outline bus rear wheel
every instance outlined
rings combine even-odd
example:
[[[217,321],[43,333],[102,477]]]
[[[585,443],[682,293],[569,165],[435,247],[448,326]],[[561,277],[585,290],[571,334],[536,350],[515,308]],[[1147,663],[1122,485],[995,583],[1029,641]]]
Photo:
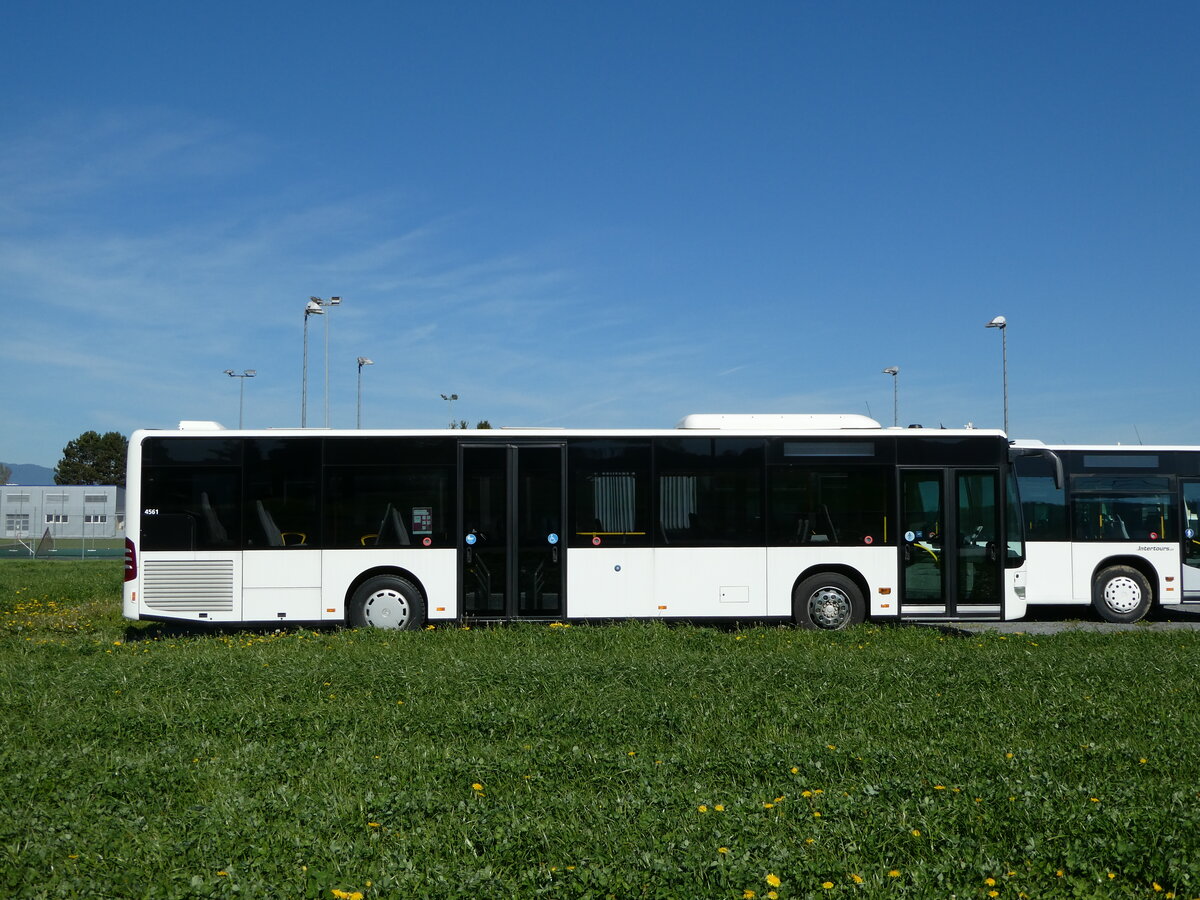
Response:
[[[420,592],[409,580],[393,575],[379,575],[369,579],[357,588],[352,597],[349,610],[349,623],[354,627],[369,627],[396,630],[409,630],[422,627],[425,620],[425,602]]]
[[[1104,569],[1096,577],[1093,587],[1093,606],[1105,621],[1113,623],[1133,623],[1143,618],[1150,608],[1152,597],[1150,586],[1144,575],[1133,567],[1117,565]]]
[[[864,622],[865,606],[861,591],[853,581],[845,576],[833,573],[810,576],[799,584],[793,592],[793,608],[795,621],[800,627],[827,630],[839,630]]]

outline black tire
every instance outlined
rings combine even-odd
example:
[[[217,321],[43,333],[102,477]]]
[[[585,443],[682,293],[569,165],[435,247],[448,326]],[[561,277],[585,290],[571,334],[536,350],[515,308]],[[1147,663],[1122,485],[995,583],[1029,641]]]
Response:
[[[859,587],[848,577],[833,573],[810,576],[799,584],[793,591],[793,610],[796,623],[805,628],[824,630],[841,630],[864,621],[865,615],[865,603]]]
[[[1141,620],[1150,609],[1153,599],[1150,584],[1142,573],[1129,566],[1118,565],[1105,568],[1097,574],[1093,586],[1093,605],[1100,617],[1110,623],[1132,623]]]
[[[356,589],[349,604],[348,621],[352,627],[368,627],[399,630],[411,630],[423,627],[426,617],[425,601],[420,592],[412,583],[401,577],[393,575],[379,575],[368,579]]]

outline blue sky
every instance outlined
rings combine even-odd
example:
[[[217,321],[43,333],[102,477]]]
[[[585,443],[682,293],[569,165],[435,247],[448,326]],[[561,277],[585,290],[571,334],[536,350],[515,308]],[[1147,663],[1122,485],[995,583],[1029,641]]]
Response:
[[[1007,316],[1011,432],[1017,437],[1076,442],[1200,443],[1195,317],[1200,284],[1200,6],[1194,3],[696,2],[226,3],[16,3],[0,37],[0,348],[6,369],[0,461],[52,465],[80,432],[173,426],[182,418],[238,423],[238,383],[222,370],[257,369],[244,388],[247,427],[299,425],[303,311],[309,295],[344,298],[329,316],[331,425],[354,426],[358,355],[376,361],[362,373],[364,427],[441,427],[449,417],[440,393],[458,393],[454,416],[506,425],[669,427],[688,412],[868,412],[890,425],[893,381],[881,369],[898,365],[901,423],[1001,425],[1001,334],[983,327],[995,315]],[[310,319],[309,424],[324,424],[324,320]]]

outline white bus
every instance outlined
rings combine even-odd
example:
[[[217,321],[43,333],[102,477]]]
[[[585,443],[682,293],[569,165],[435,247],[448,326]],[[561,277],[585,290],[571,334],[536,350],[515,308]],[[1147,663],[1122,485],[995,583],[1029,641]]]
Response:
[[[492,620],[576,621],[639,618],[706,620],[790,620],[803,626],[836,629],[864,620],[1001,620],[1024,616],[1028,597],[1023,528],[1007,437],[995,430],[888,429],[863,416],[688,416],[675,429],[434,431],[226,430],[213,423],[182,423],[178,431],[137,431],[130,440],[127,487],[128,528],[124,614],[131,618],[220,624],[318,622],[398,628]],[[1047,465],[1053,454],[1031,446],[1020,452]]]
[[[1136,622],[1155,606],[1169,607],[1200,603],[1200,448],[1161,446],[1050,446],[1034,441],[1014,441],[1011,453],[1020,493],[1027,562],[1018,573],[1018,587],[1029,605],[1050,604],[1090,605],[1110,622]]]

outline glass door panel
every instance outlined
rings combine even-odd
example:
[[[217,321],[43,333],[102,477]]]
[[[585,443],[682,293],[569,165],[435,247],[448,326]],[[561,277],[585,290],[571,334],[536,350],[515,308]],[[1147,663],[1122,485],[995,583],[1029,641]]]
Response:
[[[463,447],[462,464],[462,540],[460,582],[462,586],[464,616],[500,617],[506,615],[509,520],[508,497],[508,451],[504,446]]]
[[[943,605],[945,601],[943,577],[943,557],[942,524],[944,517],[943,486],[944,474],[942,470],[926,471],[906,470],[901,472],[902,504],[901,514],[902,580],[902,605]]]
[[[958,472],[956,480],[957,501],[956,531],[956,582],[955,603],[969,605],[994,605],[1000,602],[1001,563],[999,549],[998,474],[991,471]]]
[[[1183,498],[1183,513],[1181,550],[1182,562],[1182,584],[1184,596],[1188,598],[1200,598],[1200,481],[1183,481],[1181,485]],[[1167,535],[1162,536],[1167,539]]]
[[[562,614],[562,574],[561,557],[565,546],[561,540],[563,496],[562,451],[561,447],[519,447],[517,451],[516,475],[518,484],[516,510],[515,568],[517,580],[517,616],[556,617]]]
[[[564,613],[564,565],[565,543],[561,540],[565,506],[562,446],[486,445],[464,445],[462,449],[462,506],[460,558],[460,579],[464,617],[504,618],[521,617],[558,618]]]

